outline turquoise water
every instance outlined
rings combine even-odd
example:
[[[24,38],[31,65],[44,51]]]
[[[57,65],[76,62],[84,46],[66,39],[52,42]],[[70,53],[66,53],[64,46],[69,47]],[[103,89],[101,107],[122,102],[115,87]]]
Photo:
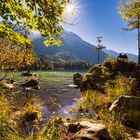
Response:
[[[83,74],[86,72],[82,71],[34,71],[36,72],[33,72],[37,74],[39,79],[47,81],[46,80],[52,81],[51,80],[53,81],[55,80],[68,79],[72,79],[74,74],[78,72],[79,73]],[[15,80],[22,81],[23,81],[27,79],[27,77],[21,76],[21,73],[23,72],[12,72],[8,73],[6,78],[11,78],[9,79],[14,78]],[[1,72],[0,75],[0,77],[3,77],[5,73]]]
[[[36,73],[41,81],[41,89],[37,91],[33,91],[36,96],[37,94],[37,102],[43,102],[43,108],[42,113],[46,114],[44,115],[45,117],[48,116],[48,118],[51,116],[58,114],[61,116],[70,117],[71,115],[69,112],[68,114],[66,110],[71,108],[76,105],[75,100],[76,99],[80,99],[81,95],[80,90],[69,85],[73,85],[73,75],[78,72],[76,71],[36,71],[33,73]],[[13,73],[8,73],[7,79],[8,78],[12,78],[18,82],[24,83],[26,79],[31,77],[20,76],[22,72],[15,72]],[[55,104],[50,103],[50,100],[54,99],[55,99]],[[79,73],[83,75],[86,72],[81,71],[77,73]],[[0,73],[0,77],[2,77],[4,74],[5,73]],[[60,107],[56,106],[56,104],[58,105],[62,106]]]
[[[40,72],[36,72],[39,76],[41,79],[52,78],[72,78],[73,76],[73,74],[77,73],[73,71],[55,71],[51,72],[45,71],[38,71]],[[83,75],[83,72],[79,72],[82,73]]]

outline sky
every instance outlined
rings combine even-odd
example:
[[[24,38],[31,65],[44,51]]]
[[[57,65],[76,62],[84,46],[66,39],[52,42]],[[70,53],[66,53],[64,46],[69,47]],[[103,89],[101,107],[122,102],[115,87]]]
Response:
[[[96,37],[98,36],[102,36],[103,38],[102,44],[108,48],[106,49],[113,50],[114,50],[118,52],[137,54],[138,49],[137,48],[137,31],[126,31],[121,28],[123,28],[127,27],[127,25],[126,21],[124,21],[118,13],[118,0],[72,0],[74,1],[75,9],[75,15],[71,17],[72,16],[68,17],[68,24],[65,24],[64,27],[65,30],[74,32],[78,35],[84,40],[94,45],[97,45],[97,41]],[[73,22],[74,20],[74,25],[68,25]]]

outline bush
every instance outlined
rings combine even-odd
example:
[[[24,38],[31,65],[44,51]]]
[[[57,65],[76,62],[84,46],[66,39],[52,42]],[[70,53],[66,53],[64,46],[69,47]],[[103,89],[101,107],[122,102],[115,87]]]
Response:
[[[113,140],[124,140],[128,138],[130,135],[131,137],[131,134],[129,130],[124,126],[122,122],[123,120],[123,116],[117,116],[117,119],[115,115],[114,117],[114,114],[104,113],[103,117],[100,119],[104,120],[101,122],[105,125],[106,125],[108,131],[112,139]]]
[[[62,119],[59,117],[57,117],[51,120],[45,124],[44,122],[43,126],[41,125],[40,124],[40,120],[42,119],[42,115],[40,111],[41,104],[39,104],[33,105],[31,99],[32,101],[32,97],[27,101],[26,105],[17,107],[16,100],[17,99],[13,100],[14,96],[11,98],[7,98],[7,94],[5,97],[3,93],[0,93],[0,139],[3,140],[46,140],[57,140],[59,136],[61,138],[62,129],[64,129],[64,127],[60,127],[62,128],[59,130],[60,126],[63,126]],[[15,109],[16,107],[16,111]]]
[[[111,136],[113,140],[123,140],[127,138],[130,134],[130,133],[127,129],[123,124],[123,116],[121,114],[117,116],[115,116],[115,114],[109,112],[108,109],[108,108],[112,101],[113,103],[113,98],[106,94],[102,94],[98,92],[88,91],[84,93],[83,94],[83,103],[81,103],[80,109],[87,110],[89,114],[92,113],[94,117],[93,120],[94,123],[100,123],[105,125],[106,126],[110,136]]]
[[[83,92],[87,90],[97,90],[101,92],[105,92],[105,86],[106,82],[111,81],[109,80],[114,80],[116,79],[118,75],[123,75],[129,78],[130,77],[135,79],[136,81],[135,91],[139,91],[140,93],[140,65],[137,64],[133,62],[129,61],[125,59],[114,59],[109,57],[102,63],[104,64],[94,66],[89,70],[87,74],[84,75],[84,81],[82,83],[81,87],[81,91]]]
[[[65,128],[65,126],[63,124],[62,118],[61,118],[58,116],[56,116],[56,117],[52,119],[45,125],[43,129],[39,129],[41,130],[36,133],[33,133],[35,134],[30,136],[29,135],[28,140],[35,140],[33,139],[38,140],[56,140],[61,139],[63,140],[66,133]]]
[[[4,96],[0,95],[0,136],[1,140],[16,140],[14,139],[22,140],[23,138],[24,137],[20,136],[19,131],[20,131],[18,125],[17,127],[16,122],[15,122],[11,119],[12,115],[11,117],[12,113],[12,107],[9,102]]]
[[[106,94],[109,94],[107,95],[113,98],[113,99],[117,99],[119,97],[123,95],[134,95],[132,94],[137,93],[136,88],[136,79],[134,78],[128,77],[124,75],[119,75],[115,78],[117,79],[111,80],[106,82],[105,86],[105,90]]]

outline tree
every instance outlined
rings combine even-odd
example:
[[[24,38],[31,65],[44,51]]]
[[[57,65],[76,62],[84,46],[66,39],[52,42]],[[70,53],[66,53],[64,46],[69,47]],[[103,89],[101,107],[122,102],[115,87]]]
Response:
[[[24,48],[19,46],[10,44],[10,43],[3,39],[1,39],[0,42],[0,70],[14,70],[19,69],[26,66],[30,65],[35,62],[35,58],[36,59],[34,55],[30,49],[29,48],[27,49]]]
[[[13,43],[19,44],[19,45],[28,47],[31,43],[31,40],[29,39],[26,31],[30,31],[34,30],[35,31],[39,31],[42,36],[46,39],[43,43],[47,46],[56,45],[61,45],[61,42],[57,36],[61,35],[62,28],[61,24],[65,22],[66,18],[63,15],[66,5],[68,1],[66,0],[1,0],[0,5],[0,19],[2,19],[1,23],[0,24],[0,36],[1,38],[5,38]]]
[[[128,28],[129,26],[128,30],[133,30],[137,29],[138,31],[138,62],[140,65],[140,1],[138,0],[120,0],[119,9],[119,13],[124,20],[128,22]]]

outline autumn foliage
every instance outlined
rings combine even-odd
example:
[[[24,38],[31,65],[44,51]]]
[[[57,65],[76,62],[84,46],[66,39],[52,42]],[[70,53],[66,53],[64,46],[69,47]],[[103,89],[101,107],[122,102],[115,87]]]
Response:
[[[15,45],[11,44],[7,41],[3,39],[1,39],[0,42],[0,70],[12,70],[19,69],[26,66],[30,65],[35,62],[35,57],[31,50],[26,48],[26,49],[22,47]]]
[[[63,29],[61,25],[65,22],[66,18],[64,17],[64,13],[67,2],[67,0],[1,0],[0,3],[0,16],[1,20],[0,25],[0,37],[4,37],[8,40],[12,42],[14,41],[17,44],[19,44],[23,46],[31,45],[31,41],[28,36],[27,37],[25,32],[24,35],[22,30],[22,32],[18,29],[22,28],[24,30],[33,31],[39,31],[41,35],[45,39],[44,43],[46,46],[55,45],[61,45],[61,41],[60,40],[55,38],[55,36],[60,36]]]

